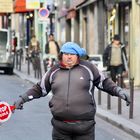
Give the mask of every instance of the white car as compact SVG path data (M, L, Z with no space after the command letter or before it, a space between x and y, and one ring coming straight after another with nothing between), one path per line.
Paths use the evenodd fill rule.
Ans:
M7 74L13 74L14 62L14 53L12 51L12 46L10 45L11 39L10 40L11 35L11 31L7 29L0 29L0 70L5 70L3 71Z
M106 67L103 66L103 62L102 55L100 54L96 54L92 55L89 55L89 61L97 66L97 68L101 71L106 71Z

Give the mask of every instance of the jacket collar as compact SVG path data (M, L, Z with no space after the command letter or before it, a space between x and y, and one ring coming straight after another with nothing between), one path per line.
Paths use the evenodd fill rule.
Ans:
M79 65L80 61L79 59L78 62L70 68L67 68L65 64L61 61L59 62L60 68L66 69L70 69L78 65Z

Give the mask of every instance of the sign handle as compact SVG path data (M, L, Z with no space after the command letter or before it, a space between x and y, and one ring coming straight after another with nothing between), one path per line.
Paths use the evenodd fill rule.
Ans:
M10 106L11 111L13 111L17 108L13 105Z

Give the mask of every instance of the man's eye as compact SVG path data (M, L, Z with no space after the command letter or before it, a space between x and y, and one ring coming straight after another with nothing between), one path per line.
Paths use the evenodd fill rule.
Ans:
M65 55L69 55L69 53L64 53Z

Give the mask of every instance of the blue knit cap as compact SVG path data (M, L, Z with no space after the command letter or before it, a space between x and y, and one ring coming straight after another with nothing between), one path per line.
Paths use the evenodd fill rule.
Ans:
M73 42L68 42L64 44L63 44L60 50L61 51L59 52L72 54L79 55L80 57L86 55L86 50L83 48L82 48L77 44Z

